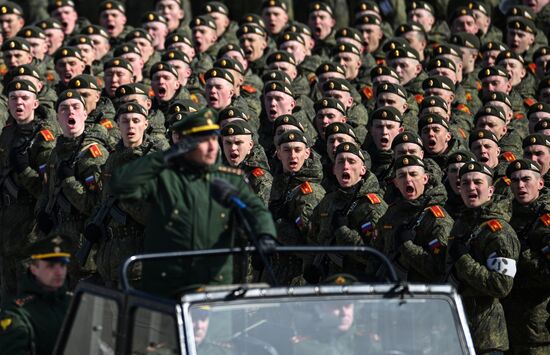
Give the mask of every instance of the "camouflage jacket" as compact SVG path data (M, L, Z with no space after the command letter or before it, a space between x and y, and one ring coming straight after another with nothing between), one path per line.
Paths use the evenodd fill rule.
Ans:
M102 95L99 100L96 107L93 111L88 114L86 121L86 125L101 125L108 131L107 149L112 152L119 141L121 137L121 134L117 124L115 122L115 108L111 100L107 96Z

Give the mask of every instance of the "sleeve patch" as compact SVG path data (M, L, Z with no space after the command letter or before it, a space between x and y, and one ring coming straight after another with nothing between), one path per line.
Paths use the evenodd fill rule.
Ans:
M112 129L114 127L112 121L109 119L105 118L100 121L100 124L108 130Z
M307 76L307 81L308 79L309 84L311 84L317 80L317 78L315 74L316 73L312 73Z
M467 106L463 104L459 104L458 106L457 104L457 109L470 115L472 114L468 106Z
M254 177L260 177L265 175L265 173L262 169L258 167L258 168L253 169L251 173Z
M369 199L372 204L380 204L381 202L381 200L377 194L373 193L369 193L368 195L367 193L367 198Z
M94 175L92 175L85 178L85 183L87 187L91 190L95 190L97 181L96 180Z
M13 321L11 317L7 317L0 320L0 326L4 332L6 330L12 325Z
M524 114L520 112L516 112L514 115L514 119L518 120L525 119L525 115Z
M465 96L467 101L472 101L473 99L473 97L471 93L470 92L466 92L466 95Z
M505 151L507 152L502 153L502 155L507 162L511 162L515 160L516 160L516 156L511 152L509 151Z
M532 98L525 98L524 100L524 104L528 106L529 107L536 103L536 101Z
M443 245L438 239L434 239L428 243L430 249L434 255L437 255L441 253L441 248L442 250Z
M489 220L487 223L487 225L492 232L496 232L502 230L503 226L502 225L498 220L494 219L493 220Z
M98 145L96 144L94 144L89 147L90 154L91 152L92 157L97 158L102 156L103 154L100 149Z
M540 221L546 226L550 226L550 212L539 217Z
M374 94L373 95L373 90L372 88L367 86L362 91L366 98L370 100L373 98Z
M47 141L51 141L55 139L55 138L51 131L47 129L43 130L41 130L40 133L46 142Z
M257 91L253 86L249 85L242 85L241 88L246 92L252 94L256 93Z
M424 99L424 96L419 94L417 94L416 96L415 94L415 99L417 103L417 104L421 104Z
M307 195L313 193L313 190L310 184L306 181L300 185L300 189L302 193L302 194Z
M443 210L440 206L432 206L430 207L429 208L430 212L437 218L444 218L445 216L445 214Z
M492 271L494 271L513 278L517 271L516 266L516 262L514 259L502 257L497 257L496 252L490 254L487 260L487 268Z
M374 224L371 222L369 221L361 225L361 231L363 234L367 234L371 233L374 229Z

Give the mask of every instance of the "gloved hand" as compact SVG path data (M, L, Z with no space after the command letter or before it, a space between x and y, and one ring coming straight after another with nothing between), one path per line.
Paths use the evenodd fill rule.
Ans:
M10 151L10 162L16 172L19 173L23 172L26 168L30 166L28 149L24 148L20 150L17 146Z
M180 141L164 152L164 160L167 165L173 162L173 160L193 150L197 147L199 140L195 137L183 137Z
M449 255L452 259L452 260L456 261L462 256L469 253L469 247L466 243L466 240L463 238L455 238L450 244L448 250Z
M348 218L342 211L338 211L334 213L332 220L332 226L336 229L340 228L340 227L348 225Z
M258 238L258 247L260 251L261 251L266 255L270 255L275 252L277 244L276 240L272 237L268 235L260 235Z
M62 181L63 180L69 177L71 177L75 175L75 171L73 164L72 164L67 161L62 161L59 166L57 171L58 179Z

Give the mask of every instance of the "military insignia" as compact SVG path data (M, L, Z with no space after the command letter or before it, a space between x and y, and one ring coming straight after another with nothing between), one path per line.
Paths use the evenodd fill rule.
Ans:
M73 95L74 94L70 91L66 93L66 97L71 98Z
M503 227L501 223L498 220L494 219L487 222L486 221L487 225L492 232L496 232L501 230Z
M373 96L373 92L372 88L368 87L366 87L363 89L363 93L368 100L372 99L374 95Z
M101 157L103 154L97 144L92 144L89 148L90 154L91 152L92 157L97 158L97 157Z
M528 98L524 99L524 104L528 106L529 107L535 104L537 102L532 98Z
M338 276L334 281L335 284L338 285L345 285L347 280L342 276Z
M471 170L469 171L474 170L474 165L473 164L469 164L468 166L468 170Z
M408 158L404 158L402 162L404 166L405 165L408 165L409 163L409 162Z
M456 160L457 162L461 162L463 159L462 155L458 154L456 158Z
M512 162L512 161L516 160L516 159L515 155L512 152L508 151L507 151L502 154L502 155L504 159L508 162Z
M4 332L6 330L12 325L13 321L12 318L8 317L1 320L0 321L0 326Z
M302 193L302 194L307 195L313 193L313 190L310 184L306 181L300 185L300 189Z
M361 231L363 234L367 234L371 233L374 229L374 224L371 222L369 221L361 225Z
M249 85L243 85L242 84L241 89L248 93L253 94L257 92L257 90L253 87Z
M228 130L228 134L230 135L234 134L235 131L231 126Z
M434 239L427 244L434 255L439 255L441 252L442 244L438 239Z
M21 90L21 84L22 83L18 82L15 84L15 88L19 90L20 88Z
M350 145L348 144L344 144L343 149L345 151L349 151L350 149Z
M253 176L257 178L265 175L265 174L264 170L258 167L258 168L253 169L251 173Z
M153 14L149 14L148 17L149 21L154 21L155 19L155 15ZM200 23L200 19L197 19L196 21L196 25L199 25Z
M294 140L295 139L295 135L291 133L291 135L290 133L288 137L290 140Z
M424 99L423 95L419 94L417 94L416 96L415 94L415 99L417 103L417 104L421 104Z
M445 214L443 210L440 206L432 206L430 207L429 208L430 212L437 218L444 218L445 216Z
M46 142L47 141L51 141L55 139L55 138L51 131L46 129L47 130L41 130L40 133Z
M108 130L112 129L114 127L111 121L112 120L106 119L102 119L100 122L100 124ZM127 108L129 109L127 110L131 111L130 108L134 109L131 106Z
M113 4L109 2L108 3L107 2L105 6L107 9L111 9L113 6Z
M367 197L371 203L372 204L379 204L381 203L381 199L380 198L377 194L373 193L369 193L368 195L367 193Z
M94 190L96 185L96 180L94 175L92 175L85 178L85 183L88 188L92 190Z
M539 219L546 227L550 226L550 212L539 217Z

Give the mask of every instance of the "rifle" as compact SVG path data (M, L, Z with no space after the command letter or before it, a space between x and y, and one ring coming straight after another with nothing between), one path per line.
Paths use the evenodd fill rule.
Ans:
M84 229L84 235L85 239L83 245L79 249L76 255L78 261L81 266L85 265L94 244L106 238L106 227L109 223L111 218L111 208L117 199L111 196L100 208L96 214L93 217L89 223L87 223Z

